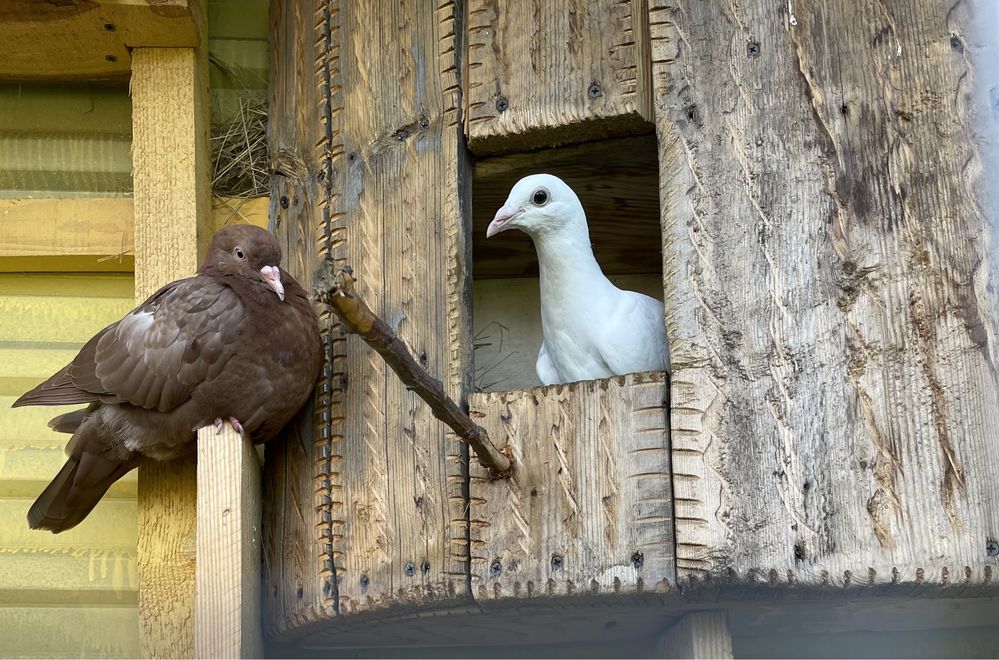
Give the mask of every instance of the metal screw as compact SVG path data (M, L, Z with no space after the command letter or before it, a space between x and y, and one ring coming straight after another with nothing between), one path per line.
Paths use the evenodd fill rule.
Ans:
M282 209L285 209L289 208L289 200L287 196L281 196L279 200L279 203Z
M421 564L421 571L424 575L428 573L429 573L431 566L428 560L424 559L422 563Z
M425 129L429 127L429 120L425 116L420 118L419 125L422 129Z
M360 578L360 585L362 589L366 589L368 587L369 583L369 577L366 575L362 575Z
M499 97L496 101L495 106L497 111L501 113L505 112L509 106L508 100L504 97Z
M956 35L952 35L950 39L950 44L952 49L960 53L964 53L964 46L960 38Z
M405 566L404 570L407 577L412 577L415 573L415 564L409 561Z
M563 568L563 557L557 554L553 554L551 558L551 566L553 570L558 571Z
M114 55L109 54L105 58L107 62L112 63L116 62L118 58Z
M492 562L490 566L490 573L493 578L498 577L502 572L502 566L501 562L497 559Z
M590 84L587 90L587 94L590 99L595 99L602 96L602 87L597 83L595 82Z
M989 538L986 542L986 551L989 556L994 557L999 556L999 543L994 539Z
M395 136L396 140L401 142L406 140L409 136L408 131L404 130L399 130Z
M642 552L637 551L631 556L631 560L635 569L640 569L644 562L644 556Z
M759 56L760 52L760 44L757 42L749 42L747 45L747 56L751 58L755 58Z
M116 31L116 27L114 24L110 23L105 23L103 27L106 31L110 32L114 32Z

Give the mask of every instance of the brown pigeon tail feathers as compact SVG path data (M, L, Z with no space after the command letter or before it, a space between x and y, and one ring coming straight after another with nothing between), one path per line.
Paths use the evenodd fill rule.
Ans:
M77 456L71 456L60 471L31 506L28 513L29 528L44 529L57 533L70 529L83 520L94 508L113 483L138 466L139 461L135 460L119 463L100 455L84 452Z

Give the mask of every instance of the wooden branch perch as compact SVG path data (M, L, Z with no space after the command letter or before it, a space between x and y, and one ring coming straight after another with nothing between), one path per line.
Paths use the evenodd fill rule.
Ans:
M449 426L475 453L480 464L498 477L508 477L512 468L511 460L496 447L489 437L485 429L477 425L445 392L442 384L419 365L405 344L385 322L376 315L354 292L350 266L346 266L338 272L333 272L327 262L317 275L314 289L319 300L331 307L349 331L358 335L381 356L406 385L429 405L435 417Z

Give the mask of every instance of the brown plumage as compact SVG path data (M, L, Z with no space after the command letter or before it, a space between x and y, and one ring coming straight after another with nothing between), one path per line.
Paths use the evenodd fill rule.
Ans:
M214 238L197 276L168 284L118 322L108 326L88 341L71 363L37 387L21 396L12 406L88 404L87 408L58 416L48 423L55 430L74 434L67 446L69 460L28 511L29 526L60 532L81 522L113 483L146 459L170 460L194 449L197 429L228 419L249 432L255 442L271 439L307 400L322 367L322 348L317 318L305 290L280 267L281 249L274 236L256 226L240 225L224 228Z

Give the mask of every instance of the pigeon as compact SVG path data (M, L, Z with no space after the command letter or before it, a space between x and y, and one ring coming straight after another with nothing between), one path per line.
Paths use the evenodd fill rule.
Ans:
M487 239L500 232L515 228L527 233L534 242L539 261L541 311L543 338L536 364L537 376L543 385L597 379L641 371L670 369L669 351L665 329L663 303L643 294L619 289L603 274L592 252L584 209L574 191L560 179L550 174L536 174L523 178L514 185L505 203L496 213L486 232Z
M240 433L247 432L256 443L271 439L307 401L323 364L323 349L317 317L305 289L280 267L281 248L268 231L250 224L225 227L214 236L204 263L195 276L167 284L119 321L108 326L87 342L70 364L14 402L13 406L87 404L86 408L61 415L48 422L54 430L73 434L67 446L68 461L28 511L29 527L58 533L74 527L87 516L112 484L145 460L169 460L194 451L198 428L214 425L220 433L225 419Z

